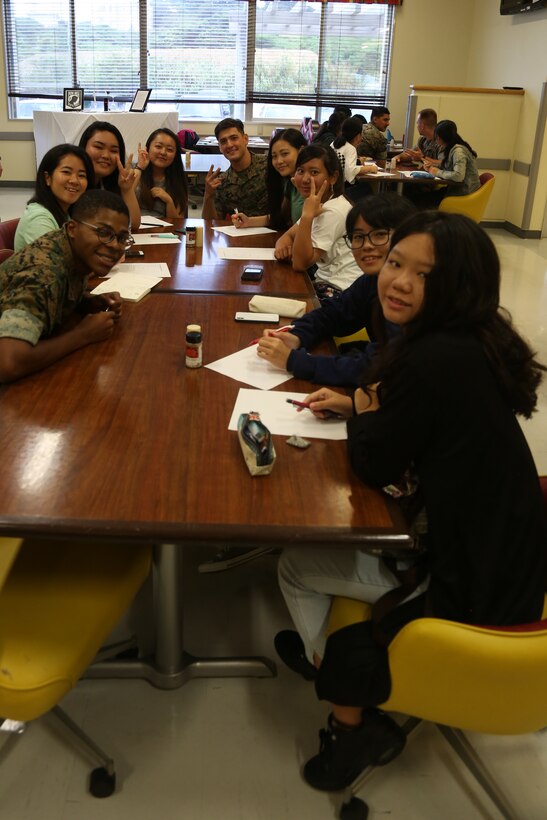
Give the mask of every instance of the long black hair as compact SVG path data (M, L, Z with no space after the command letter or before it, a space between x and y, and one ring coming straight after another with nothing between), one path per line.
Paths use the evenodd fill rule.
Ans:
M285 230L290 227L292 223L290 211L290 203L287 198L286 191L288 185L292 185L291 181L284 178L273 168L272 157L272 149L278 141L283 140L299 151L308 144L305 138L297 129L289 128L277 132L270 142L267 159L266 180L268 195L268 209L270 226L278 230Z
M332 176L338 172L338 177L332 188L332 195L336 197L344 194L344 178L336 152L330 146L318 145L313 143L301 149L297 158L296 169L312 159L318 159L322 161L329 176Z
M459 134L457 130L457 126L455 122L450 120L441 120L436 125L434 133L435 137L439 136L447 146L443 150L443 156L440 167L445 168L451 149L456 145L463 145L475 158L477 154L472 148Z
M327 121L322 124L313 139L312 144L323 142L327 134L329 140L331 133L335 139L340 133L342 124L347 118L346 113L336 109L329 117Z
M535 353L513 327L510 314L499 305L500 269L498 254L490 238L474 221L462 215L431 211L423 211L409 217L394 232L390 245L392 249L405 238L414 234L428 234L433 241L435 264L425 279L423 304L417 316L403 328L403 333L385 347L366 378L369 384L381 381L397 370L399 358L413 341L430 332L440 331L465 332L475 335L481 344L500 391L514 412L529 418L535 410L537 399L537 390L546 368L535 359Z
M126 158L126 151L123 136L117 127L106 121L95 121L84 130L80 139L79 145L85 152L88 141L98 132L105 131L111 133L116 139L118 143L120 163L125 166ZM120 194L118 182L118 168L116 167L109 175L101 180L104 189ZM91 187L97 188L101 187L100 183L94 183Z
M334 140L333 145L335 149L340 148L347 142L351 142L357 135L361 135L363 124L360 118L355 117L351 117L343 121L340 135Z
M94 175L92 162L84 150L77 146L65 143L53 147L46 152L41 161L38 169L34 194L28 203L38 203L50 211L60 228L67 219L67 215L52 192L51 187L47 185L46 173L51 177L56 168L60 165L65 156L74 156L80 159L83 163L87 179L87 187L93 187Z
M175 156L172 163L165 168L165 190L171 197L175 206L185 215L187 211L188 199L188 189L186 177L181 158L182 154L180 143L176 134L169 129L161 127L152 132L146 142L147 152L158 134L165 134L174 141L175 149ZM152 210L154 206L154 198L150 192L154 185L152 162L151 161L141 175L140 184L140 193L139 197L141 205L148 210Z

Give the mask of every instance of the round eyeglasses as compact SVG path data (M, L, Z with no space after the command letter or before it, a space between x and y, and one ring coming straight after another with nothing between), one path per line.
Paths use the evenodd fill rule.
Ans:
M93 229L96 233L98 238L101 243L107 245L116 240L117 244L124 248L126 250L132 246L135 242L133 236L129 233L125 231L118 233L115 232L105 226L97 226L82 220L73 220Z
M346 234L344 237L346 244L351 250L358 250L363 247L367 238L372 246L381 246L387 244L390 238L391 232L389 229L385 229L379 228L366 233L357 231L350 235Z

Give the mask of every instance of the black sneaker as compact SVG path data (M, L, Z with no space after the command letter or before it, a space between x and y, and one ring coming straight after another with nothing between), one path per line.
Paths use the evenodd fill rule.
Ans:
M396 757L402 750L406 742L406 735L402 728L385 713L377 709L368 709L364 711L362 724L357 728L336 727L331 714L328 720L328 728L320 731L320 753L309 760L304 766L303 775L308 785L323 791L336 791L348 787L367 766L384 765Z
M308 681L314 680L317 675L317 670L313 664L309 662L306 656L303 642L299 635L296 631L288 630L284 630L276 634L274 641L274 645L278 655L285 665Z

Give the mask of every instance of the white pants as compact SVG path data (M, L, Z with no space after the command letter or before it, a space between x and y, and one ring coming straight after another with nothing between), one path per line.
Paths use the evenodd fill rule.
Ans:
M295 626L304 643L308 659L312 663L314 652L322 659L326 641L325 635L333 596L342 596L373 604L385 593L400 584L379 558L358 550L335 549L289 548L284 551L279 562L278 572L280 587ZM412 598L424 592L428 585L428 578L408 598ZM398 568L403 569L408 566L408 562L398 561Z

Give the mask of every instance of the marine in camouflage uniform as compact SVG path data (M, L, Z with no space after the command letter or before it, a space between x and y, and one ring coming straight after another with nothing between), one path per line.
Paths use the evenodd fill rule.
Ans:
M220 220L234 213L235 208L249 216L260 216L268 213L268 199L266 185L266 167L267 159L266 155L261 155L250 152L251 164L242 171L238 172L231 167L221 175L222 184L216 191L214 201L215 209Z
M429 157L435 159L439 158L441 151L440 145L436 142L435 138L429 139L425 136L421 136L413 150L420 150L424 157Z
M7 259L0 267L0 336L22 340L34 345L43 337L47 337L62 326L78 307L87 286L87 277L76 270L76 262L65 228L44 235Z
M363 127L363 131L362 140L358 146L357 151L359 156L371 157L372 159L381 161L387 159L387 139L385 133L381 131L371 122L367 124Z

